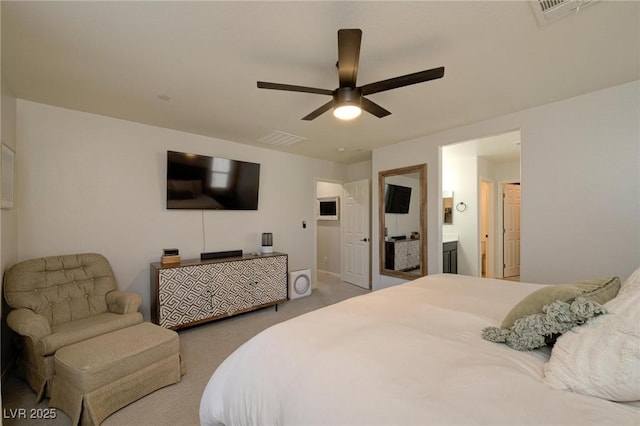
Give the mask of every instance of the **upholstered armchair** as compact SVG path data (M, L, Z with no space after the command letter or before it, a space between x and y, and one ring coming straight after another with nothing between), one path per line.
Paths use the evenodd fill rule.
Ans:
M65 346L116 330L143 322L142 315L138 312L141 302L140 295L118 291L111 267L106 258L99 254L76 254L32 259L17 264L6 271L4 279L4 292L7 303L12 308L7 317L7 325L18 334L21 346L18 361L20 373L33 390L38 394L38 402L49 393L48 386L55 372L53 359L57 350Z

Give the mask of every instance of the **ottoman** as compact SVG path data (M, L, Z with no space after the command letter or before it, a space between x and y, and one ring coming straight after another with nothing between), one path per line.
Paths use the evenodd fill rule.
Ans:
M99 336L59 349L54 358L55 374L52 382L49 406L61 409L71 417L73 424L99 425L106 417L123 407L158 389L181 381L181 366L178 333L150 323L142 323L137 325L122 329Z

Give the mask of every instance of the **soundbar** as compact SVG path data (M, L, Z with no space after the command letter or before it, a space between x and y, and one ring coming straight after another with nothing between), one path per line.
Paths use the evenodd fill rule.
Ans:
M242 250L229 250L231 251L208 252L201 253L201 257L200 255L201 260L220 259L218 258L235 257L242 256L243 253Z

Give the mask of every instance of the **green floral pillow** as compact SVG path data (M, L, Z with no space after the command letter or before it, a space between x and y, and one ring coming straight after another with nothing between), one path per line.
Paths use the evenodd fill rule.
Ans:
M579 296L571 304L561 301L556 301L543 307L543 313L533 314L516 320L514 325L508 329L493 327L487 327L482 332L482 337L486 340L498 343L504 343L514 349L521 351L527 351L547 345L550 339L558 336L577 326L584 324L590 318L607 313L606 309L597 302Z
M574 327L582 324L593 317L607 312L601 305L616 296L621 286L619 277L611 277L606 279L577 281L570 284L547 286L536 291L527 296L514 306L504 319L500 327L487 327L482 332L482 338L494 342L505 343L512 348L523 351L554 344L558 336Z
M570 303L578 297L582 297L588 300L603 304L616 296L621 286L620 280L617 276L603 279L576 281L570 284L546 286L528 295L512 308L503 320L501 327L503 329L508 329L512 327L518 319L524 318L530 315L543 312L543 307L557 301L561 301Z

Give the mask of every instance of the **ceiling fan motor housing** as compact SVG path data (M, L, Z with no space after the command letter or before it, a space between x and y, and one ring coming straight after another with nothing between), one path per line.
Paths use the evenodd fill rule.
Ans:
M362 91L358 88L346 87L337 88L334 92L334 106L351 105L361 107L362 101Z

